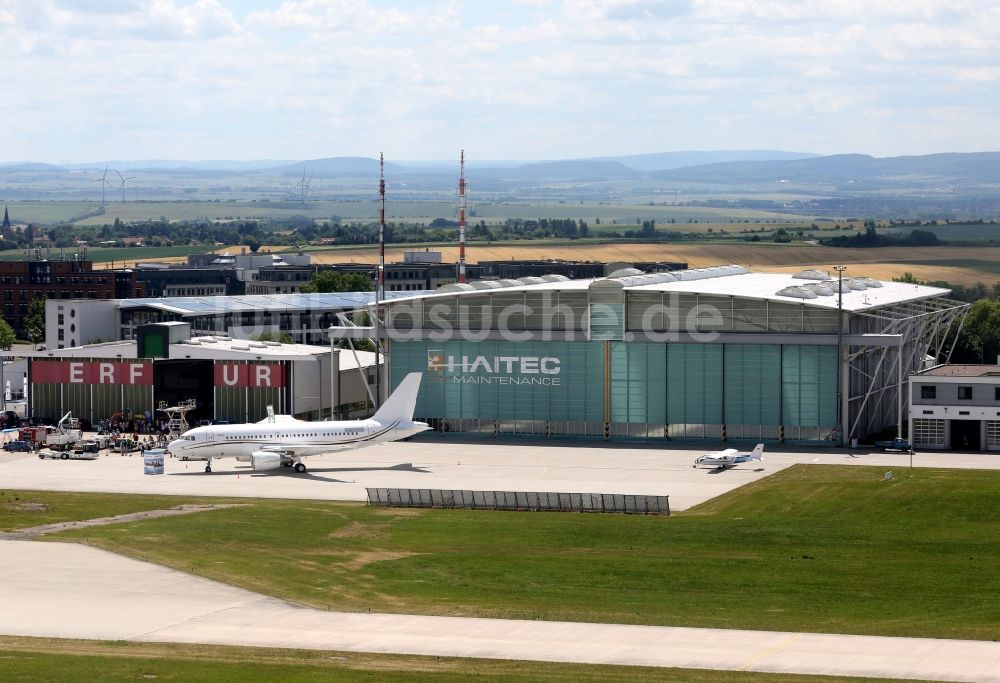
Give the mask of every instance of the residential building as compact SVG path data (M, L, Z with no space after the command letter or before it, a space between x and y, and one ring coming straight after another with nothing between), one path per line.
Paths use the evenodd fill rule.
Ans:
M37 297L49 300L87 299L92 300L104 300L118 298L131 298L145 296L145 287L137 280L135 271L130 269L116 270L93 270L93 261L76 259L62 260L33 259L29 260L0 262L0 298L4 319L12 326L18 338L27 338L24 322L31 300Z

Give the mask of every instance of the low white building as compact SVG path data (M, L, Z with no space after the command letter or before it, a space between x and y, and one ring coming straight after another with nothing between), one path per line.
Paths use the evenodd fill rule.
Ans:
M916 449L949 449L965 451L1000 450L1000 365L953 365L949 364L928 369L910 376L910 440Z

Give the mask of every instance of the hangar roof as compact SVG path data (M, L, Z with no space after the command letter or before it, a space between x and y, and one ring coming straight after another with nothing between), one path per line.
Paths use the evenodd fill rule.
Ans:
M519 280L502 280L495 283L472 283L464 285L448 285L430 293L399 292L414 298L537 291L586 291L592 288L602 289L619 287L628 292L673 292L772 301L828 309L838 309L837 279L822 271L806 270L799 273L779 273L753 272L737 264L705 268L637 275L623 273L605 278L573 280L562 279L523 278ZM908 283L876 280L860 274L848 273L843 278L842 306L845 311L859 312L898 303L945 296L951 290Z
M303 311L332 309L339 310L357 309L371 304L374 300L374 292L344 292L338 293L288 294L228 296L176 297L124 299L119 302L122 310L151 308L186 316L198 316L261 311ZM430 293L422 290L413 292L395 291L385 292L384 300Z
M794 303L817 308L838 309L838 300L836 279L825 281L796 279L792 273L757 273L747 272L695 280L685 280L627 287L629 291L656 291L694 293L709 295L729 296L786 303ZM854 312L861 312L868 309L909 301L947 295L951 290L907 283L874 280L875 286L866 284L864 289L850 289L842 292L843 310ZM792 294L787 290L812 284L826 284L830 294L821 294L808 298ZM844 281L861 279L869 282L873 279L854 276Z

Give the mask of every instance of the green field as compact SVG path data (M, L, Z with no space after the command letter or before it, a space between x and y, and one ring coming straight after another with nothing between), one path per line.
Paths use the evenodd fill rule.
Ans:
M81 201L34 201L24 202L13 201L3 202L8 211L12 223L29 223L52 224L72 221L76 218L99 209L101 202Z
M0 490L0 532L59 522L78 521L144 511L163 509L178 505L203 503L204 499L162 496L120 494L113 495L84 493Z
M355 504L267 500L246 507L65 532L49 538L77 540L321 608L491 617L979 639L1000 639L1000 509L1000 472L920 469L899 472L893 481L883 481L881 468L796 466L673 517L377 509Z
M577 682L728 683L858 683L872 679L726 671L567 664L461 658L425 657L361 653L122 642L104 642L0 637L0 680L10 683L149 680L218 683L246 683L280 681L304 682L337 681L430 681Z
M892 226L880 229L880 232L902 236L907 236L915 229L932 232L942 240L947 241L972 242L1000 242L1000 223L952 223L950 224L911 226Z
M116 218L126 222L147 220L190 221L265 220L304 216L320 221L332 220L367 222L376 221L379 216L379 205L373 193L371 200L252 201L242 200L220 201L148 201L108 202L100 215L89 215L100 211L100 202L66 201L17 201L8 203L11 219L14 223L29 222L45 225L69 222L85 225L113 224ZM595 228L597 218L606 227L624 229L636 226L636 221L654 220L662 227L674 220L679 230L691 221L726 224L731 220L758 222L773 221L781 223L809 221L811 217L748 209L594 202L578 203L551 201L529 202L473 202L469 203L469 223L500 224L507 219L572 218L585 220ZM457 221L458 201L412 200L395 197L387 203L387 221L428 223L438 217Z

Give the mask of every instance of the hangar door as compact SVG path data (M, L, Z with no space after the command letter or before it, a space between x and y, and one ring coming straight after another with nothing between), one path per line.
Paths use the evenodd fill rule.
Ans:
M189 425L196 426L199 420L214 418L213 375L213 362L209 360L160 360L154 364L154 402L164 401L172 406L184 400L195 399L197 409L188 414ZM157 422L165 416L161 413L156 416Z

